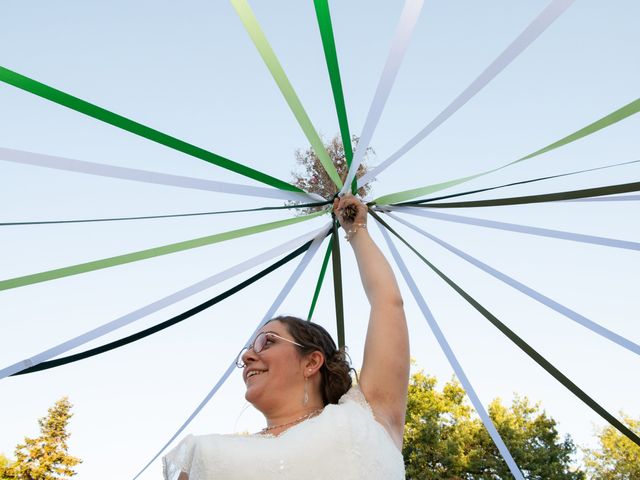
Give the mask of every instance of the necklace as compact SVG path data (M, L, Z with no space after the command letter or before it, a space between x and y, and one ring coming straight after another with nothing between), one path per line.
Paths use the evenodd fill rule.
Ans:
M292 426L302 422L308 419L316 416L322 412L324 408L319 408L315 410L302 416L290 422L285 423L277 425L269 426L262 429L259 433L261 434L265 434L275 429Z

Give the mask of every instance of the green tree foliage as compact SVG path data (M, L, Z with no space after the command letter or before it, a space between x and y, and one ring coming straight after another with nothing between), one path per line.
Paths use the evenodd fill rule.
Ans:
M4 454L0 454L0 480L8 480L10 477L7 476L7 472L11 462Z
M81 460L68 454L68 448L67 441L70 435L67 431L68 422L72 415L70 411L72 406L67 397L63 397L55 403L53 407L49 408L47 416L38 420L40 428L40 436L35 438L25 438L24 443L17 445L15 451L16 461L10 465L5 474L8 478L23 480L58 480L73 476L76 472L71 468L82 462Z
M585 457L584 461L590 479L597 480L640 480L640 448L612 426L607 426L600 430L598 437L600 448L596 449L585 449ZM636 433L640 433L640 419L636 420L626 415L621 414L628 427Z
M435 389L437 381L434 377L425 376L423 372L416 372L410 379L403 451L407 478L417 480L448 479L461 478L469 465L469 457L475 455L471 449L473 437L473 425L470 408L464 402L464 392L458 384L452 382L447 384L441 393Z
M418 480L454 479L459 480L495 480L512 478L507 466L478 417L467 402L465 392L457 381L448 382L441 391L436 390L437 379L420 372L412 375L410 383L403 452L407 479ZM577 480L585 478L583 472L572 470L571 463L575 448L570 438L560 439L556 427L556 421L542 411L539 404L532 405L526 398L516 397L510 407L506 407L496 398L487 409L496 427L526 478L540 480Z
M576 449L570 437L560 438L556 428L556 421L540 409L540 404L531 404L527 398L516 397L509 408L503 406L497 398L489 406L489 414L497 429L526 478L545 480L578 480L584 478L584 473L571 467L572 457ZM477 428L476 433L476 441L484 455L471 465L471 471L478 474L475 478L489 479L500 478L510 478L509 470L485 428Z

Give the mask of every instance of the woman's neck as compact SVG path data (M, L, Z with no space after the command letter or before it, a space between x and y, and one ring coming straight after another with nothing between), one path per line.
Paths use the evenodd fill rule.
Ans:
M266 434L275 435L277 436L295 425L315 416L322 412L324 405L320 402L313 402L305 406L301 406L298 408L290 408L285 411L272 414L264 414L268 425L259 433Z

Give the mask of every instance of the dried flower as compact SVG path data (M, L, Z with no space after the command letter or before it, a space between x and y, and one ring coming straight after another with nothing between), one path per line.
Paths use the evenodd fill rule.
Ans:
M299 171L292 171L294 185L308 192L318 194L327 199L333 198L338 190L319 160L312 148L295 151L296 163L302 167ZM344 181L348 173L348 165L346 161L344 149L340 136L336 134L325 147L340 177ZM362 176L368 171L366 163L375 152L369 147L366 152L363 160L356 173L356 179ZM313 207L296 210L297 214L309 214L327 208L328 207ZM364 197L370 192L371 186L368 184L358 189L358 195ZM357 147L358 137L352 136L352 148L354 152ZM290 206L299 202L288 202Z

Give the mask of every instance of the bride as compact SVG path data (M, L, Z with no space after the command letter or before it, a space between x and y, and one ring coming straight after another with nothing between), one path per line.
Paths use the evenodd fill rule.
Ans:
M404 479L404 466L401 454L409 372L409 344L402 299L393 273L387 261L367 232L367 209L363 203L351 195L335 200L334 210L355 253L362 283L371 307L362 366L357 385L352 385L351 370L344 351L338 349L327 331L319 325L289 316L276 317L267 323L238 358L237 365L241 368L246 387L245 398L264 414L267 426L255 435L189 435L163 459L165 480L304 479L309 480L332 479L343 480L354 479L385 480Z

